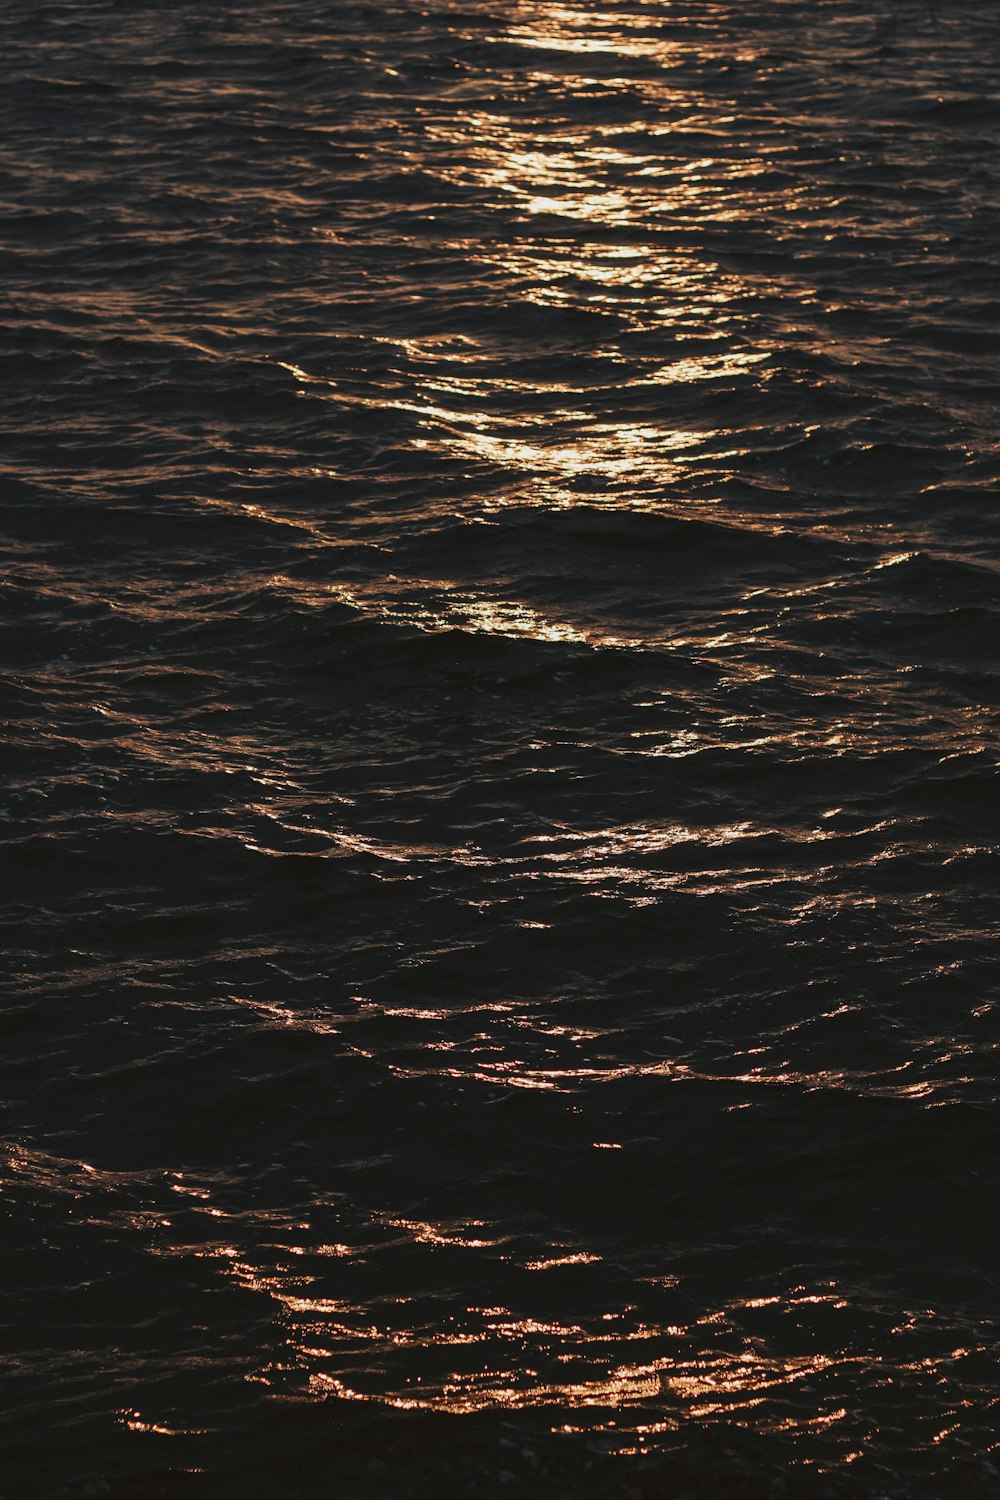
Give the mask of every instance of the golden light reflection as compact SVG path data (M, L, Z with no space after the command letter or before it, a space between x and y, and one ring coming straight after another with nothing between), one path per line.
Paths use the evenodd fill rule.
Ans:
M458 186L473 186L485 193L504 193L526 216L578 220L603 230L650 230L668 214L674 219L692 218L711 206L718 219L740 215L745 210L730 203L730 193L747 174L748 164L720 158L672 154L669 134L662 132L653 151L641 152L634 146L637 129L650 136L645 120L541 135L529 122L472 110L460 124L465 150L454 160L455 121L427 124L429 142L448 149L448 159L438 164L441 175ZM742 284L711 262L676 261L682 289L696 276L703 294L709 293L712 271L732 290ZM600 240L591 249L599 260L608 250ZM589 263L577 262L578 268L589 275ZM712 300L724 303L726 296L715 293Z
M664 66L683 53L682 44L665 39L660 26L646 22L633 11L613 9L598 11L556 3L536 3L517 5L508 36L522 46L577 55L596 53L652 59Z
M777 1391L802 1384L835 1364L851 1363L815 1355L772 1362L749 1352L730 1357L712 1356L684 1362L668 1356L648 1362L622 1362L591 1378L527 1386L515 1382L510 1369L500 1366L431 1383L422 1391L371 1396L340 1376L315 1369L308 1374L308 1389L312 1395L330 1395L400 1408L445 1411L458 1415L497 1409L515 1410L543 1406L610 1408L623 1414L652 1402L664 1402L677 1409L677 1418L653 1423L627 1423L631 1431L638 1433L670 1430L689 1418L729 1418L736 1412L759 1410ZM763 1430L778 1431L805 1424L834 1425L847 1414L840 1408L832 1412L803 1414L802 1418L775 1417L763 1423ZM511 1326L519 1347L534 1330L529 1320ZM615 1429L615 1418L589 1430ZM524 1366L515 1358L511 1363L523 1379Z
M602 1257L585 1252L575 1253L536 1260L526 1262L525 1268L530 1271L545 1271L572 1265L587 1265L599 1262Z
M708 1306L689 1324L640 1318L632 1305L596 1310L587 1320L515 1309L514 1305L452 1305L444 1317L436 1294L422 1307L420 1295L385 1296L366 1303L331 1285L329 1255L363 1256L366 1247L331 1244L313 1236L309 1221L274 1213L275 1242L247 1248L222 1240L157 1253L192 1254L215 1261L221 1274L241 1287L271 1297L284 1338L284 1352L249 1377L276 1395L299 1395L454 1414L553 1407L562 1412L587 1411L587 1431L607 1433L622 1453L622 1442L642 1443L696 1418L742 1422L751 1412L755 1426L769 1432L834 1429L848 1418L844 1408L819 1396L818 1377L865 1361L867 1355L847 1352L780 1355L769 1351L761 1330L789 1320L803 1329L816 1306L849 1313L852 1299L835 1281L796 1285ZM425 1219L387 1213L370 1223L365 1237L393 1256L402 1236L463 1277L454 1258L493 1256L515 1295L519 1276L601 1275L602 1256L584 1246L554 1245L549 1255L525 1256L497 1223L479 1219ZM209 1183L177 1178L198 1210L210 1219L214 1206ZM131 1409L120 1418L132 1431L168 1434L170 1425ZM680 1278L667 1272L647 1280L668 1291L680 1286ZM956 1347L952 1359L969 1353Z
M563 508L581 504L581 492L587 496L587 503L599 503L600 495L620 484L632 485L631 497L616 496L606 503L642 508L632 482L643 475L641 488L648 488L653 480L662 488L676 481L683 471L682 455L697 453L706 432L672 431L649 424L595 421L585 414L562 410L532 422L521 420L510 429L504 419L465 414L452 410L426 408L431 415L443 417L452 430L443 438L432 423L433 436L413 440L415 447L429 450L442 449L464 461L482 461L519 475L532 494L516 493L519 503L551 503ZM552 431L569 426L575 429L572 441L553 440ZM537 428L537 438L530 437L532 427Z
M453 1224L446 1227L414 1220L387 1218L384 1222L391 1227L406 1230L418 1243L475 1249L480 1249L502 1244L502 1237L489 1238L469 1233L470 1228L477 1229L484 1227L485 1221L476 1221L472 1224Z
M427 584L423 590L412 579L406 581L380 580L376 583L346 587L331 587L327 594L366 613L376 612L385 621L414 626L425 631L461 630L475 634L527 639L543 642L621 646L639 643L640 637L620 636L547 617L538 609L519 602L477 593L456 583Z
M209 1430L206 1428L173 1426L147 1419L138 1409L126 1409L119 1413L118 1422L130 1432L170 1437L202 1435Z
M682 420L671 411L670 391L744 380L769 358L769 348L752 343L739 310L779 284L778 272L743 272L677 246L676 229L759 212L761 187L747 185L771 164L731 151L730 121L719 116L718 101L671 85L672 63L689 57L690 44L636 10L514 0L492 42L538 54L508 99L503 89L486 105L429 112L421 123L421 152L438 178L501 213L506 232L449 242L489 285L500 284L525 311L550 309L588 315L590 333L560 382L557 361L529 359L548 343L544 328L520 331L520 316L497 339L456 330L379 336L396 355L383 407L407 420L407 443L453 464L486 466L505 475L506 485L481 504L565 507L582 504L663 509L669 488L685 478L725 434L710 422ZM616 87L634 106L633 118L581 120L575 109L554 107L545 126L519 107L523 86L561 94ZM310 395L347 407L372 404L353 384L287 361L283 366ZM602 387L620 408L623 393L656 412L652 417L603 417ZM653 330L660 353L623 352L622 340ZM498 358L519 345L532 368L498 373ZM609 76L608 66L618 59L634 77ZM795 194L785 187L783 209L793 213ZM753 58L752 48L736 46L735 55ZM499 628L522 630L513 618Z

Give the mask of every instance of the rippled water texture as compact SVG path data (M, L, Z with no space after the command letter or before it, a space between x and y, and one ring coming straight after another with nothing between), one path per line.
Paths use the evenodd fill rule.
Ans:
M724 1423L797 1466L945 1484L998 1447L997 750L1000 11L976 0L566 0L41 3L0 8L7 558L6 934L14 975L1 1021L9 1167L2 1319L15 1333L2 1401L13 1480L55 1485L83 1472L230 1465L261 1432L280 1466L289 1412L331 1438L363 1419L373 1450L403 1412L447 1412L495 1468L493 1418L627 1453L685 1446Z

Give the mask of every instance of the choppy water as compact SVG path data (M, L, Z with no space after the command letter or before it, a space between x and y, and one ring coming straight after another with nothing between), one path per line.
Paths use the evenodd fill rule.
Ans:
M9 1175L2 1319L15 1333L2 1396L10 1483L196 1466L225 1475L253 1437L272 1466L295 1457L289 1410L331 1438L363 1419L375 1452L400 1410L454 1412L485 1472L497 1463L487 1416L586 1431L590 1444L651 1452L735 1423L794 1466L970 1483L1000 1439L997 1099L998 335L1000 328L1000 12L986 0L706 0L128 3L92 0L1 8L2 109L7 713L4 856L11 983L1 1025Z

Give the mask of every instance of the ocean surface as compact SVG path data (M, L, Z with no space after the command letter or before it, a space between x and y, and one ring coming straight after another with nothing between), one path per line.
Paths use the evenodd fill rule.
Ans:
M557 1456L639 1477L663 1456L726 1451L873 1494L999 1493L1000 1159L997 998L1000 666L1000 8L991 0L172 0L0 3L5 731L2 799L6 983L0 1035L4 1143L0 1493L259 1494L401 1492L449 1444L459 1492L515 1494Z

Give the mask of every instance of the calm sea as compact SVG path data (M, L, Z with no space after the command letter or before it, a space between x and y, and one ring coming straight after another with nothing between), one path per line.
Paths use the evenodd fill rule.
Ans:
M646 1496L664 1464L684 1465L690 1494L723 1455L747 1494L753 1471L876 1495L996 1494L1000 1488L998 1010L1000 623L1000 11L993 0L75 0L0 2L5 722L3 824L8 980L0 1025L4 1155L2 1493L318 1497L583 1493L587 1474Z

